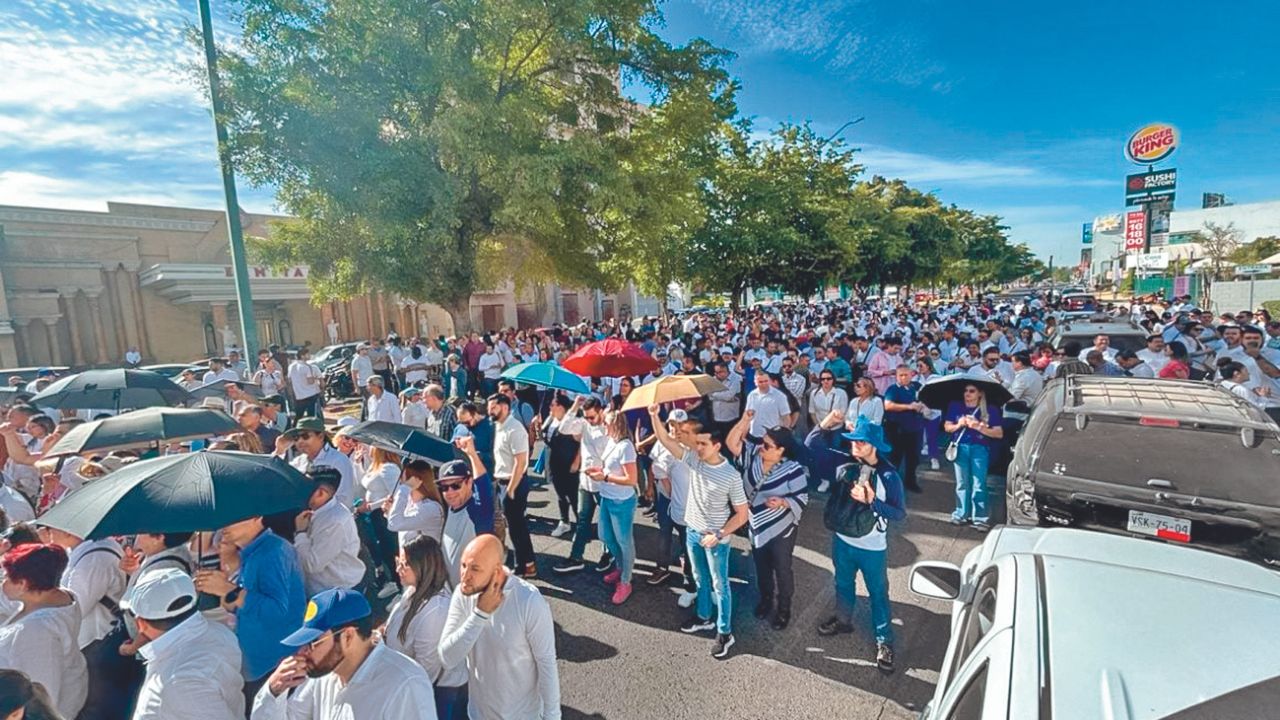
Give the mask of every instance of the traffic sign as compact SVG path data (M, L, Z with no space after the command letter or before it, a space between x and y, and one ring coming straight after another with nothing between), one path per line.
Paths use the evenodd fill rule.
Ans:
M1264 263L1257 264L1239 265L1235 267L1234 272L1238 275L1263 275L1270 274L1273 270L1271 265Z

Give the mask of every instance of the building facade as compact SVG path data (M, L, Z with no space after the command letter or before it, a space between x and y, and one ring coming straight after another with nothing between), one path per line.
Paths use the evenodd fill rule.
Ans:
M241 342L225 215L222 211L112 203L102 212L0 205L0 368L48 365L88 366L120 364L129 347L137 347L147 363L185 362L220 354ZM377 292L350 300L313 303L307 283L308 267L283 268L249 267L258 343L297 346L309 341L314 347L396 333L403 335L453 335L453 320L442 308ZM474 328L535 327L657 312L658 302L639 295L632 284L616 295L549 285L519 292L510 284L495 292L475 293L470 306ZM268 235L271 221L287 221L288 217L241 213L246 235Z

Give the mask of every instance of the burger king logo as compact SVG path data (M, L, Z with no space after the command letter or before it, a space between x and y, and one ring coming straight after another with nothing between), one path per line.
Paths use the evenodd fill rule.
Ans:
M1127 158L1134 163L1142 165L1149 165L1161 161L1173 153L1179 142L1178 130L1173 126L1166 123L1153 123L1140 129L1129 138L1125 148Z

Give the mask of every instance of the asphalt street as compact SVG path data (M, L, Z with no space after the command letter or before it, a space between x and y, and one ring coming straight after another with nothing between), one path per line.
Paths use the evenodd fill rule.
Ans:
M791 626L779 633L751 614L758 597L746 538L734 538L731 574L734 593L733 626L737 641L731 657L722 661L710 657L711 635L683 635L678 628L688 611L677 606L678 587L653 588L644 584L653 566L656 525L643 517L636 524L637 563L634 594L621 608L609 603L611 591L592 567L574 575L556 576L550 568L569 553L569 540L549 537L558 510L549 484L531 493L530 504L540 577L536 582L551 604L555 620L564 718L703 720L710 718L913 718L931 697L949 634L949 603L912 596L907 587L910 565L919 560L958 561L982 539L977 530L949 525L954 486L948 473L923 472L924 495L909 495L909 517L892 530L889 540L889 580L896 638L896 673L884 676L875 666L868 605L861 582L854 620L855 634L821 638L814 629L833 610L831 535L822 525L823 497L810 500L795 551L796 590ZM586 551L589 563L598 559L602 546L594 541ZM1002 489L992 488L992 503L1002 501Z

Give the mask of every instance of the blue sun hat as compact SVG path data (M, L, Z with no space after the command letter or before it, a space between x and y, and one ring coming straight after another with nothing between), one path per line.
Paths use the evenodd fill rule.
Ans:
M286 646L299 647L311 643L328 631L371 615L371 607L363 595L354 590L343 588L325 590L313 597L308 603L302 626L280 642Z
M883 428L879 425L871 423L865 416L859 416L852 432L841 435L845 440L866 442L872 444L879 454L886 456L891 452L891 448L884 437Z

